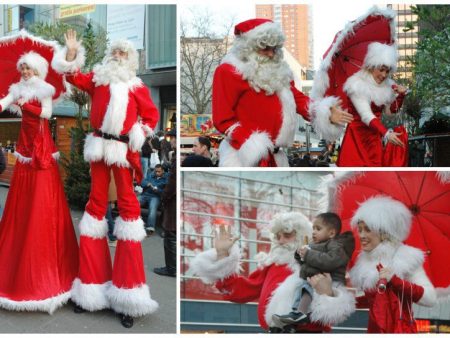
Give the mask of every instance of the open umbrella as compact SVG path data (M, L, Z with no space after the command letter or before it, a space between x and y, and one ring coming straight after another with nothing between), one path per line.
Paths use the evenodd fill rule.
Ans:
M418 171L370 171L365 172L336 173L335 177L326 182L328 194L328 210L333 211L340 215L343 223L343 231L351 230L350 221L360 203L375 195L387 195L401 202L410 209L413 215L413 222L410 234L404 243L420 249L425 253L425 270L437 291L439 296L450 296L450 249L450 189L450 172ZM360 245L357 240L357 249L353 258L356 258ZM355 230L355 237L358 237Z
M66 91L65 82L63 76L55 72L50 65L54 54L58 47L57 41L47 41L41 38L33 36L24 30L22 30L17 34L0 38L0 97L5 97L11 84L19 82L21 75L17 69L16 65L20 57L24 54L32 51L39 54L46 59L49 65L48 73L45 81L55 87L55 93L53 99L57 99L60 95Z
M311 94L311 99L316 100L328 96L336 96L341 98L343 104L343 108L347 108L347 97L343 91L343 86L348 78L361 69L366 54L368 49L368 45L374 42L379 42L385 44L391 44L395 43L395 12L388 10L382 10L374 6L369 12L354 21L348 23L344 29L336 34L333 42L324 55L315 79Z

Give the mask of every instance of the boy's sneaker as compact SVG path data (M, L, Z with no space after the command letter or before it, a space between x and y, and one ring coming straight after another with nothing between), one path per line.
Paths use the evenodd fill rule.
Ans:
M273 315L273 317L277 317L278 320L283 323L288 324L296 324L305 323L309 321L307 314L305 314L301 312L295 312L293 311L288 314L284 315Z

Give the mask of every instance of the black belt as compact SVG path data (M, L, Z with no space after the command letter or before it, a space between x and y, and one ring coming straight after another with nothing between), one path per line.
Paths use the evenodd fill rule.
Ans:
M281 147L277 146L278 147L274 147L273 154L276 154L280 151Z
M96 129L94 129L94 135L100 137L104 139L110 140L114 140L119 141L124 143L128 143L129 141L129 137L128 135L124 135L116 136L111 134L105 133L100 130Z

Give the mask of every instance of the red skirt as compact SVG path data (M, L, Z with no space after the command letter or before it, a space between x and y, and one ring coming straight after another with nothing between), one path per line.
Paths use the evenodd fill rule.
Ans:
M26 311L45 311L50 313L63 304L70 298L70 291L72 283L78 273L78 245L64 191L56 162L48 168L40 170L35 169L29 164L25 164L17 161L15 167L2 219L0 223L0 306L9 310Z

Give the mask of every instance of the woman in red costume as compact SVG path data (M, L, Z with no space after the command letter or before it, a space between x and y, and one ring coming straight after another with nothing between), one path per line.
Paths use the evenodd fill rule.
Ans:
M413 316L412 303L430 307L436 303L436 292L423 268L424 254L421 250L401 243L408 237L412 221L412 215L409 209L400 202L385 196L377 196L366 201L357 209L350 224L358 230L362 250L349 274L352 285L366 294L356 298L359 304L369 308L369 314L368 333L413 333L417 332L416 324Z
M21 75L21 80L10 87L7 95L0 100L0 111L10 108L22 116L21 128L15 154L17 158L3 216L0 223L0 307L10 310L23 311L42 311L51 313L69 300L72 283L78 273L78 247L56 160L58 153L52 139L48 120L52 114L52 98L56 88L44 81L48 71L48 62L37 53L28 52L19 59L17 68Z
M383 163L384 146L389 142L397 147L403 147L407 146L401 138L406 136L385 127L381 121L382 114L390 114L397 113L401 106L407 91L405 87L396 84L388 77L396 69L397 53L395 46L374 42L369 46L362 69L351 76L344 84L344 91L348 97L348 112L352 114L354 118L352 122L348 124L343 140L337 163L338 166L367 166L378 167L390 164Z

